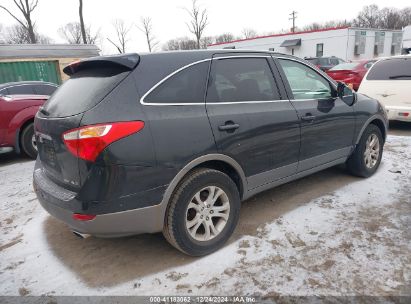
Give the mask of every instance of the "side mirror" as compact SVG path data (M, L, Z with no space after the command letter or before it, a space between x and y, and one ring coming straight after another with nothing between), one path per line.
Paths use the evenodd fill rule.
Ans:
M347 105L352 106L355 102L356 98L355 97L355 93L348 87L343 83L342 82L338 82L337 87L337 96L344 101Z

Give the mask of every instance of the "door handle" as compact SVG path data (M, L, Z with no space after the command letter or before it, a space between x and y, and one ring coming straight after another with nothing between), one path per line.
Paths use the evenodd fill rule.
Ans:
M233 131L239 128L240 126L240 125L235 123L231 121L229 121L224 124L226 125L222 125L217 128L221 131Z
M313 121L315 118L315 116L311 115L306 115L304 116L303 117L302 115L301 120L306 121Z

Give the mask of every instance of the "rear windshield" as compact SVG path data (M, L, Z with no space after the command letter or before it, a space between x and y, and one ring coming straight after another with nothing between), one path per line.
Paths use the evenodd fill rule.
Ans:
M96 68L85 70L81 70L72 76L57 90L55 92L45 104L43 108L48 115L48 117L63 117L75 115L87 111L96 105L128 75L129 71L125 71L120 67L105 67L103 68Z
M341 63L343 64L339 64L330 69L330 71L347 70L351 70L355 68L358 64L359 63Z
M394 58L392 59L383 60L374 64L370 70L369 74L367 76L367 80L411 80L411 58Z

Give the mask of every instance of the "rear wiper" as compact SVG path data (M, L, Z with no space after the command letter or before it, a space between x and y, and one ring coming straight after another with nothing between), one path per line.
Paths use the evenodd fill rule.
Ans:
M43 114L47 116L51 115L50 114L49 112L42 107L40 107L39 111Z
M411 78L411 75L398 75L394 76L390 76L389 79L405 78Z

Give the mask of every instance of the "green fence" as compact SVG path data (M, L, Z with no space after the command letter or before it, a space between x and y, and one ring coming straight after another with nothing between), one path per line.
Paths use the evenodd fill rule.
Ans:
M58 61L22 61L20 62L0 62L0 83L3 83L19 81L42 81L51 82L56 84L60 84L61 80L58 71Z

